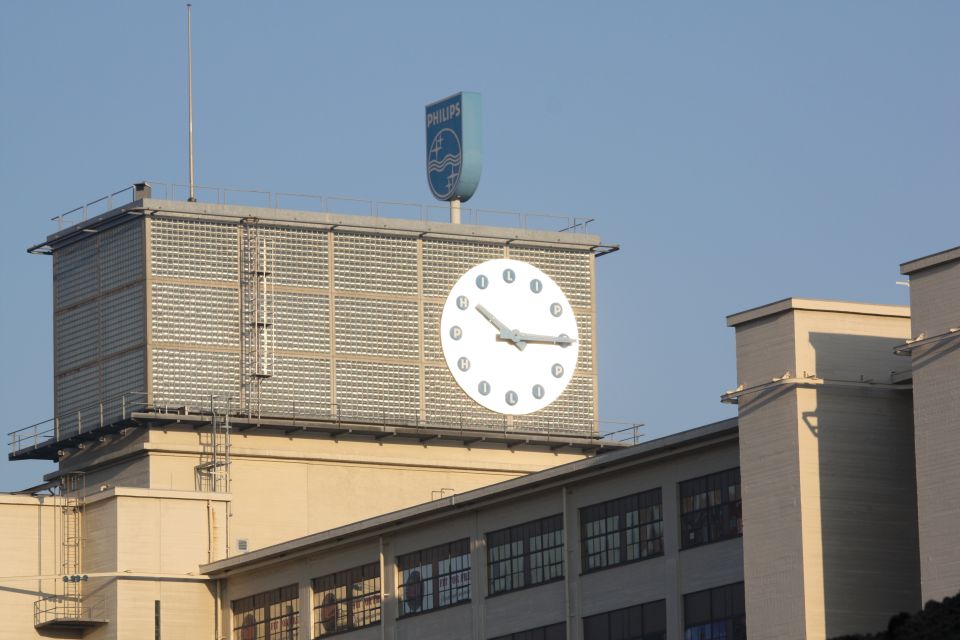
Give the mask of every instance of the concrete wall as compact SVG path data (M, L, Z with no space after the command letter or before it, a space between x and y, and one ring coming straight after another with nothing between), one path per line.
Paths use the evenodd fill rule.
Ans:
M744 565L748 626L761 637L818 638L882 629L891 615L919 607L911 412L909 386L902 391L890 389L891 372L904 365L892 351L910 332L905 308L792 299L731 317L728 322L737 329L738 381L749 391L739 398L741 475L744 506ZM816 376L823 384L772 383L787 372L792 379Z
M912 351L919 538L923 601L939 600L957 593L960 589L960 476L956 469L960 453L960 395L957 374L960 369L960 336L953 336ZM960 325L960 265L953 250L940 258L933 256L917 265L907 264L902 272L910 274L913 337L923 334L930 339Z
M665 455L662 460L634 463L550 484L481 505L450 508L431 516L406 519L391 527L291 553L292 559L261 563L252 562L249 569L232 570L223 581L223 637L230 637L230 601L295 583L299 584L306 600L301 601L301 640L312 637L312 605L307 607L313 578L377 561L382 551L385 570L382 578L383 602L382 629L377 626L354 632L357 638L393 637L397 640L467 638L483 639L567 620L570 639L581 638L583 616L666 598L669 638L683 637L682 595L693 591L742 581L743 552L739 538L679 551L679 502L676 488L680 481L737 466L738 452L735 438L691 451ZM665 555L658 557L581 575L579 508L657 487L662 489ZM565 579L488 597L485 533L564 512L566 506ZM467 537L472 541L471 603L398 619L396 556Z
M545 446L519 446L512 449L479 441L468 447L457 442L439 439L422 444L414 440L358 440L267 434L250 431L234 434L231 440L231 492L233 497L229 539L222 533L231 553L237 553L237 538L247 539L250 550L432 500L441 494L461 493L586 457L582 452L568 448L551 451ZM185 426L165 429L133 429L75 453L62 464L63 470L86 468L87 485L90 489L119 487L182 491L198 490L196 468L204 459L205 432Z
M53 576L58 575L56 555L55 536L57 510L50 499L0 494L0 529L4 534L4 544L0 546L0 610L2 617L0 628L0 640L17 640L42 637L34 630L34 602L41 598L54 593L58 582ZM39 576L51 576L41 580Z

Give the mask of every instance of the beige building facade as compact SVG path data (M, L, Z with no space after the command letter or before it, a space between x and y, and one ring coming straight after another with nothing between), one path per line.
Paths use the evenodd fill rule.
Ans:
M960 389L957 382L957 373L960 369L960 356L957 351L960 320L960 247L902 264L901 272L910 278L912 319L909 344L903 344L897 352L909 358L913 374L915 441L917 468L917 497L922 595L924 600L939 600L960 591L960 552L955 541L960 537L960 468L957 464L960 448L957 426L960 415Z
M60 465L36 487L0 497L0 522L12 542L0 549L0 638L84 637L96 640L178 638L312 638L343 633L358 638L584 639L823 638L882 629L891 615L960 591L960 558L953 543L960 527L960 481L956 472L958 392L953 351L960 306L960 248L902 265L911 280L911 307L786 299L727 317L736 334L737 379L721 401L737 405L738 418L628 447L599 436L597 413L595 259L616 248L593 235L154 199L148 185L136 185L132 202L53 234L31 251L52 254L54 265L55 419L11 434L11 459L49 459ZM451 371L439 331L444 306L461 274L488 260L520 260L556 282L576 318L578 353L557 401L534 413L500 413L475 402ZM570 346L570 336L532 336L545 353ZM496 338L524 351L516 328Z
M736 421L730 420L420 505L206 565L201 570L221 585L221 637L244 637L244 629L252 628L253 637L272 637L270 629L297 629L296 634L275 636L303 639L348 632L359 638L500 638L526 632L561 633L553 637L582 638L582 626L604 627L628 610L638 638L683 638L685 623L732 630L743 627L743 577ZM360 582L343 581L339 593L324 578L372 564L377 586L372 616L360 598ZM719 589L731 600L729 611L716 610L710 620L691 620L682 603ZM292 586L298 596L296 620L282 607L269 608L271 595ZM409 559L425 551L438 553L438 560ZM263 613L252 603L263 597Z

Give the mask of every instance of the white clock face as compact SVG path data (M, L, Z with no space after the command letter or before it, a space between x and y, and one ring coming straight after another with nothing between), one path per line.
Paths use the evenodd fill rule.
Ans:
M576 366L579 347L576 319L568 300L558 285L547 275L532 265L513 259L495 259L480 264L467 271L451 289L443 309L440 326L442 346L446 362L456 381L468 396L484 407L503 414L523 415L542 409L558 398L569 382Z

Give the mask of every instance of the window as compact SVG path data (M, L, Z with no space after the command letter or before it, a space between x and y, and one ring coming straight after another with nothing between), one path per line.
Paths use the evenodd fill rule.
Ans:
M736 537L742 534L742 521L740 479L740 469L736 468L725 471L693 479L680 483L681 519L681 545L682 549Z
M469 538L397 557L400 587L400 617L413 615L470 601L471 563Z
M490 640L566 640L566 626L565 622L561 622L555 624L497 637Z
M298 636L300 603L298 585L295 584L234 601L232 605L233 617L233 640L295 640Z
M563 578L563 522L562 513L557 515L493 532L487 534L488 572L488 595L494 595Z
M684 640L746 640L744 582L734 584L684 595Z
M314 579L314 638L330 635L378 624L381 619L381 587L379 563L372 563L363 566Z
M661 490L659 488L580 509L582 566L584 572L652 557L663 554L662 533L662 505Z
M666 640L666 600L660 600L590 616L583 617L584 640Z

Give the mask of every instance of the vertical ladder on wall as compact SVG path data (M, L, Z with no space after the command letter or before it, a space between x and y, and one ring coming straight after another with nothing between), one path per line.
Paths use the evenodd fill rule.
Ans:
M72 473L62 476L60 488L61 572L63 578L60 584L63 590L59 606L61 618L78 619L82 617L82 581L80 581L83 540L83 516L85 485L85 476L81 473Z
M261 406L261 389L263 380L272 377L274 365L274 328L273 324L274 300L271 272L272 259L266 238L261 237L260 230L255 219L245 219L242 226L241 249L241 363L242 370L241 391L241 410L249 417L260 416Z
M221 411L215 404L216 396L210 395L211 430L207 436L209 440L204 446L200 464L196 466L197 491L229 493L230 436L231 430L229 419L230 415L230 398L227 399L226 407Z

